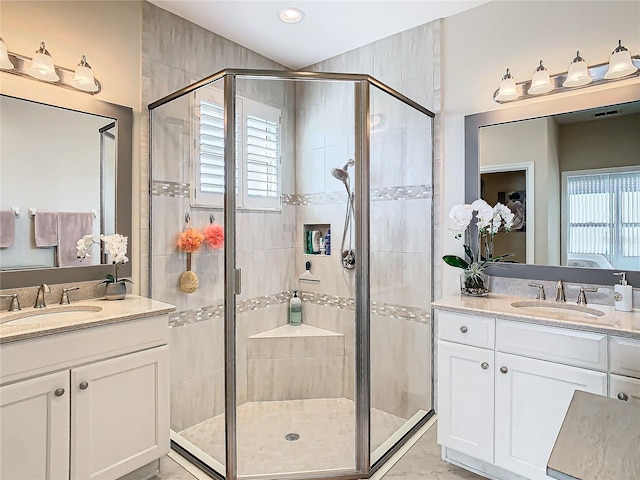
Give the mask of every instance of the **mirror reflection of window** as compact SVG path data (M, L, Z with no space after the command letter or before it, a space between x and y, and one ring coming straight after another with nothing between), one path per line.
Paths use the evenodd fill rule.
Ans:
M564 255L568 266L629 270L638 270L640 266L640 168L628 170L612 169L606 170L565 173L563 183L566 194L565 212L566 218L565 234L567 239Z

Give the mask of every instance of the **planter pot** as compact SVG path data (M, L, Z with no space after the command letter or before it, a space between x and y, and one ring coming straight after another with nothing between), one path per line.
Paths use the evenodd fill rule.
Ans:
M477 297L486 297L489 293L489 277L484 273L478 273L472 276L466 271L460 275L460 286L462 295Z
M108 300L121 300L125 298L127 294L127 288L126 283L121 281L122 282L118 282L110 283L105 284L105 298Z

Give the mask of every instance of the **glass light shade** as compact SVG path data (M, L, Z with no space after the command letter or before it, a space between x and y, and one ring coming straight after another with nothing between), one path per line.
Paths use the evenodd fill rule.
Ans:
M593 80L589 74L587 63L577 52L577 55L572 62L570 66L565 80L563 83L563 87L575 87L587 85L593 81Z
M73 87L83 91L90 92L96 92L98 88L93 75L92 69L88 66L79 65L76 69L72 83Z
M506 74L503 76L498 93L495 97L495 100L503 102L513 100L520 96L517 90L515 79L511 75L508 68Z
M539 66L534 73L532 78L531 85L528 91L528 94L533 95L537 95L547 93L554 89L553 88L548 71L542 64L542 60Z
M60 80L59 76L56 74L53 60L47 51L44 42L40 44L40 49L35 53L31 64L27 70L26 73L37 79L49 82L56 82Z
M7 70L11 70L15 67L8 57L8 52L4 41L0 37L0 69Z
M608 69L604 77L606 79L617 79L634 73L638 70L632 62L630 53L627 49L621 50L616 49L616 50L612 55L610 59Z

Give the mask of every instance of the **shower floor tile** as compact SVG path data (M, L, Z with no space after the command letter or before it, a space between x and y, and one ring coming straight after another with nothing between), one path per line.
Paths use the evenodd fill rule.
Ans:
M238 471L240 475L267 474L341 469L354 467L355 405L352 400L341 398L260 402L249 402L237 407L238 457ZM220 415L180 432L181 436L219 461L224 462L224 415ZM374 450L405 423L405 419L377 410L371 409L371 427L372 449ZM299 439L289 442L284 436L291 433L299 434Z

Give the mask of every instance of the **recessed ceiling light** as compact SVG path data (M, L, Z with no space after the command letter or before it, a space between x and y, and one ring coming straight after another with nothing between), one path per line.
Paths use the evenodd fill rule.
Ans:
M278 16L280 20L286 23L297 23L301 21L304 17L304 13L300 10L296 8L289 7L287 8L283 8L278 11Z

